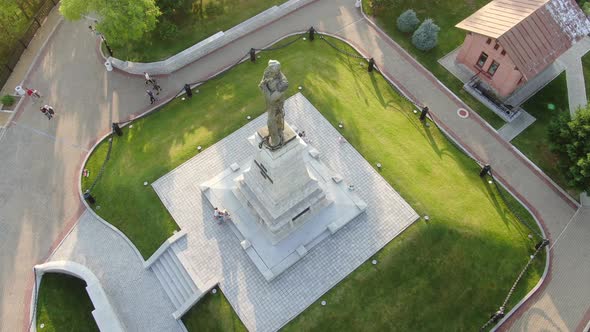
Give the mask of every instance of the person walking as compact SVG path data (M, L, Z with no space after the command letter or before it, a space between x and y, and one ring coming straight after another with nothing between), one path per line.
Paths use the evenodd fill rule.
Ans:
M40 99L41 97L37 90L32 89L28 88L25 88L26 94L32 98L35 99Z
M160 95L159 94L161 90L161 87L160 87L155 79L152 79L152 90L155 91L156 91L156 95Z
M146 85L152 83L150 84L154 84L156 82L152 79L151 79L150 75L146 72L144 72L145 82Z
M147 91L146 89L146 92L150 99L150 104L154 104L154 103L156 100L155 96L154 96L152 91L148 89Z
M41 107L40 110L43 114L45 114L49 121L50 120L51 120L55 113L53 107L52 107L48 105L45 105Z

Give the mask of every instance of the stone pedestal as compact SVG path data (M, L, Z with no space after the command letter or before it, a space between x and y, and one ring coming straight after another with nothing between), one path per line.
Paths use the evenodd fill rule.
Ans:
M304 223L315 213L330 203L321 184L308 169L303 157L307 150L307 145L285 122L284 140L285 144L277 150L271 150L261 143L267 132L266 126L260 129L255 135L249 138L251 144L255 146L258 150L249 168L245 169L242 175L236 178L236 186L234 193L244 206L248 207L259 223L266 228L271 236L271 242L275 244L286 237Z

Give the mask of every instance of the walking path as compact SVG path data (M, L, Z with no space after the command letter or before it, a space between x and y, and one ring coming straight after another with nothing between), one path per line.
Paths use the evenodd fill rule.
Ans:
M122 120L149 107L142 78L106 71L96 52L96 41L83 21L73 22L60 23L26 80L45 94L44 103L53 104L58 115L49 122L38 110L38 106L28 101L22 105L18 115L0 143L3 171L0 180L0 261L0 331L16 331L27 325L24 293L32 287L32 266L44 261L48 253L85 211L78 195L78 173L87 150L99 136L109 130L111 122ZM458 118L456 108L468 108L385 35L366 21L351 0L320 0L225 47L170 75L159 79L165 95L176 92L186 83L202 79L233 63L252 47L261 47L291 32L306 30L309 26L341 36L354 44L366 55L373 57L386 76L399 84L410 96L431 108L434 118L478 159L491 164L497 177L542 221L549 237L554 240L562 233L578 207L474 113L467 119ZM139 264L139 258L126 250L112 256L112 252L91 249L98 243L85 243L78 234L92 234L99 238L108 238L112 247L124 239L108 235L114 231L107 227L97 227L96 221L86 215L56 254L61 255L66 248L88 247L83 250L70 252L77 261L85 263L106 286L118 289L114 282L118 280L120 288L139 277L146 280L136 285L143 290L153 287L151 272L140 272L135 269L117 275L116 280L108 276L113 267ZM587 267L590 262L580 248L587 247L590 239L589 233L574 228L576 234L565 233L553 253L554 268L549 275L558 274L561 285L574 284L578 280L590 280ZM569 326L580 324L589 307L590 297L575 297L566 302L566 294L559 291L549 292L557 278L550 278L540 294L558 307L553 311L537 298L532 299L536 310L555 322L562 320ZM142 326L134 319L141 319L122 308L126 326ZM116 297L114 307L125 308L125 297ZM578 262L578 271L556 262ZM588 222L571 222L585 231L590 226ZM154 290L156 297L163 292ZM52 28L44 25L43 30Z
M576 44L569 50L556 60L566 69L566 74L568 94L568 98L570 110L570 114L573 116L575 112L579 107L583 107L587 104L587 100L585 84L585 80L581 58L590 50L590 37L587 36Z

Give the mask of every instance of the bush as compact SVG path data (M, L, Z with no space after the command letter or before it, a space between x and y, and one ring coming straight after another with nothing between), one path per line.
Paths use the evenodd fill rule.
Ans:
M15 102L15 97L10 95L4 95L0 100L1 103L5 106L12 106Z
M569 185L583 191L590 191L590 144L588 143L590 138L590 109L588 105L585 109L581 109L577 111L573 119L570 122L568 113L563 114L550 124L549 129L549 137L551 141L550 149L559 155L559 165L565 175Z
M440 27L435 24L432 19L426 19L419 27L414 33L412 37L412 42L416 48L423 51L427 51L433 48L437 45L438 39L438 32L440 31Z
M587 2L583 4L582 9L583 11L587 16L590 15L590 2Z
M399 16L397 20L397 27L400 31L408 33L414 31L418 26L420 22L414 10L410 9L408 9Z
M178 27L173 23L168 20L164 19L159 24L157 29L160 36L163 40L168 40L174 38L178 33Z

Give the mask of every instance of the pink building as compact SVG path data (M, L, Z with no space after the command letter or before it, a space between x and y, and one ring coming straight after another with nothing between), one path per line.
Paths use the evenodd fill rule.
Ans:
M494 0L455 26L468 32L455 61L464 65L482 82L501 99L505 99L525 82L530 80L546 68L577 41L590 32L587 17L573 0Z

